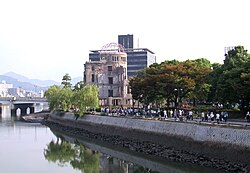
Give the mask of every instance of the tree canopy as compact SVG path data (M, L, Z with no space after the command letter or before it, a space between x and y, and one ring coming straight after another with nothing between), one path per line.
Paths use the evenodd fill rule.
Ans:
M93 109L99 106L98 91L98 90L97 86L93 85L83 85L83 82L81 81L76 84L73 89L70 88L71 84L68 79L72 79L71 78L67 73L66 78L64 75L62 82L65 85L59 86L53 86L49 87L47 91L46 90L45 95L49 103L50 110L56 110L69 111L70 109L74 109L79 115L83 115L86 110L89 109Z
M61 84L62 84L64 88L71 88L71 84L72 86L71 81L71 76L67 73L63 76L62 80Z
M156 102L163 101L167 101L167 105L171 101L177 103L177 98L179 102L184 97L193 98L193 99L197 98L201 99L205 98L208 92L210 86L207 82L208 75L211 71L211 65L209 61L203 58L204 59L190 60L180 62L176 60L170 61L166 61L159 64L156 63L145 69L141 71L134 77L130 79L131 92L134 99L138 99L146 105Z
M183 97L195 106L197 101L202 102L207 102L220 103L224 105L240 104L240 109L244 111L249 110L250 102L250 56L244 48L243 46L236 46L227 53L223 64L216 63L211 64L209 60L202 58L194 60L179 61L175 60L169 61L165 61L160 64L156 63L138 72L137 75L130 79L129 83L131 88L131 92L134 99L138 100L145 105L158 103L161 102L166 102L168 106L170 102L174 102L176 106L177 101L181 102Z
M215 69L211 75L210 79L213 86L213 100L216 101L221 102L225 104L230 103L228 104L233 104L237 103L240 104L241 108L244 112L249 109L250 97L250 90L249 92L250 85L249 80L250 82L250 56L244 48L243 46L236 46L225 55L224 64L219 67Z

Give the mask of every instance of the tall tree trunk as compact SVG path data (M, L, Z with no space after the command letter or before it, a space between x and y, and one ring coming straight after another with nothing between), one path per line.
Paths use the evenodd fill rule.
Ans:
M193 107L197 106L196 105L196 98L193 98Z

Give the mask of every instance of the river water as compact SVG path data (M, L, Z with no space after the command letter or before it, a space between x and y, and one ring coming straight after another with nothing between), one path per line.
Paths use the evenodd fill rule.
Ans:
M14 117L2 112L0 116L0 172L7 173L53 173L57 172L64 173L166 173L195 173L202 172L204 173L217 172L214 170L199 167L199 168L193 166L161 161L155 161L155 159L149 158L122 150L113 146L108 146L105 144L96 143L82 139L76 139L73 137L54 130L42 125L34 123L26 123L18 120L18 117Z

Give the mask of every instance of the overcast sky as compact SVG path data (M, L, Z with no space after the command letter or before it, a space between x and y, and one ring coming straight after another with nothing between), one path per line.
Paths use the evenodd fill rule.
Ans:
M143 0L88 0L0 0L0 74L12 71L31 78L50 79L60 81L65 73L69 73L70 77L83 76L83 65L88 59L89 50L101 49L103 45L112 42L117 42L117 36L120 34L134 34L134 46L145 47L156 53L158 63L167 60L177 59L181 60L202 58L206 58L213 62L223 63L225 47L241 45L250 50L250 0L244 0Z

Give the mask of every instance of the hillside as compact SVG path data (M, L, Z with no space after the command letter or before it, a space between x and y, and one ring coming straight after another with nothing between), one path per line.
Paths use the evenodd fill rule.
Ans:
M60 83L52 80L46 80L34 79L30 79L26 77L13 72L9 72L2 75L6 76L16 79L21 82L25 82L35 85L42 87L48 87L54 85L60 85Z
M43 87L33 84L32 84L28 82L22 82L14 78L8 76L0 75L0 80L1 82L4 81L9 84L13 84L13 87L16 88L20 87L21 88L25 90L31 91L35 91L36 92L42 90L46 90L47 88L48 87Z
M0 84L3 80L4 81L9 84L13 84L13 87L17 88L20 87L26 90L32 91L36 91L45 90L49 87L55 85L60 85L60 82L55 81L51 80L30 79L29 78L13 72L9 72L2 75L0 75ZM76 77L71 79L73 80L71 82L73 87L77 82L78 82L82 80L82 77Z

